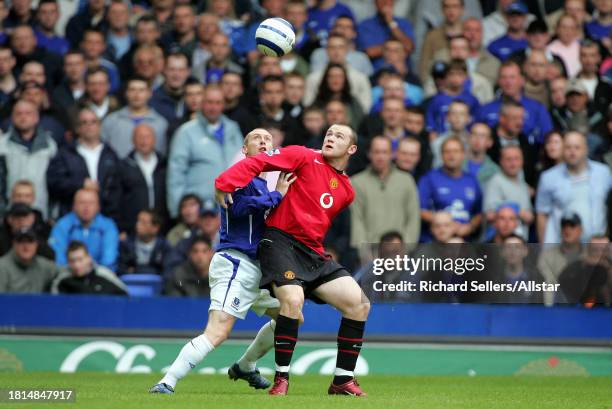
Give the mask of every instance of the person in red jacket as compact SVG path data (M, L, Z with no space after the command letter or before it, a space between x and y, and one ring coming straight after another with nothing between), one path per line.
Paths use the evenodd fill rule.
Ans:
M266 221L266 229L260 242L258 250L262 273L261 288L271 288L281 304L275 331L275 351L276 373L273 386L268 393L272 395L286 395L288 390L288 373L293 352L297 341L299 320L305 297L311 298L316 302L330 304L343 314L338 334L338 353L334 379L328 390L328 394L366 396L354 379L354 371L363 341L363 335L370 304L360 287L345 268L326 255L322 242L334 218L353 201L354 193L349 178L344 172L350 158L357 150L355 132L348 126L334 124L327 130L321 151L317 151L301 146L289 146L247 158L237 163L218 176L215 183L217 201L224 207L232 205L232 192L247 185L254 176L266 171L291 172L297 178L278 207L272 210Z

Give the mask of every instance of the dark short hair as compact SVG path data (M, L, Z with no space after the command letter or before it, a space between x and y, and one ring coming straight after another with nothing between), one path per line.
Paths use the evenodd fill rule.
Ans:
M85 253L89 254L88 250L86 246L83 242L76 240L74 240L69 242L66 252L67 257L70 253L72 253L81 249L85 251Z
M201 208L202 202L201 198L197 195L193 193L188 193L181 197L179 204L179 209L182 208L185 203L186 202L190 200L195 200Z
M276 75L268 75L263 78L260 83L260 90L264 89L265 84L275 82L280 82L284 87L284 80L282 76Z
M403 244L403 236L397 231L389 231L385 233L380 237L380 243L387 243L393 240L399 239Z
M151 218L151 223L155 226L160 227L162 223L163 222L161 217L158 212L154 209L153 208L149 208L147 209L143 209L138 213L148 214Z
M409 106L405 108L405 112L408 113L416 114L417 115L424 116L425 114L422 108L421 108L417 106Z
M202 243L207 245L210 248L212 248L212 243L210 239L203 235L199 234L200 235L195 235L192 239L190 245L190 251L198 244Z
M467 69L467 65L465 61L461 59L452 59L448 64L446 72L447 76L450 71L462 71L467 74L468 70Z
M99 73L103 73L106 77L109 82L110 80L110 76L108 72L104 67L98 66L99 67L94 67L87 70L85 74L85 81L86 81L92 76Z

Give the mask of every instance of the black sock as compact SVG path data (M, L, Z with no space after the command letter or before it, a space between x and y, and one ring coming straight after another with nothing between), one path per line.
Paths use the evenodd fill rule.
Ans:
M355 368L362 344L365 325L365 321L358 321L349 319L342 317L337 339L338 350L336 367L348 371L353 372ZM340 376L336 375L333 380L333 384L340 385L351 380L352 376L342 375Z
M298 334L299 320L286 317L280 314L276 320L276 325L274 335L275 361L277 368L276 375L283 377L288 378L288 371L279 371L277 367L288 367L290 364L295 346L297 342Z

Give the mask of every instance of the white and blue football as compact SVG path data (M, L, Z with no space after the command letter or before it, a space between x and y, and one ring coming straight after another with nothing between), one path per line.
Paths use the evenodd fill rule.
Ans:
M290 52L293 48L295 41L295 34L292 25L287 21L281 18L269 18L261 22L256 31L255 36L258 50L267 56L280 57Z

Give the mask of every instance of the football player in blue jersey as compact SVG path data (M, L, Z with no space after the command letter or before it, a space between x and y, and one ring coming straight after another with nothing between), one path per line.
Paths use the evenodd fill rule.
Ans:
M154 393L173 394L177 382L199 363L215 348L228 338L236 319L244 319L249 309L260 315L268 315L273 319L263 326L238 362L234 363L228 370L229 377L234 380L245 379L254 389L266 389L272 383L261 375L256 367L256 362L272 348L274 340L275 319L279 312L279 302L265 290L259 288L261 273L256 256L257 247L264 229L264 220L269 209L277 206L296 178L291 174L280 173L275 191L270 192L263 174L253 179L248 185L232 194L233 202L227 209L222 209L222 221L220 231L220 243L210 265L209 276L211 303L209 310L208 322L203 333L190 341L185 345L165 375L149 392ZM242 152L248 157L264 152L272 151L272 136L266 129L256 128L245 137Z

